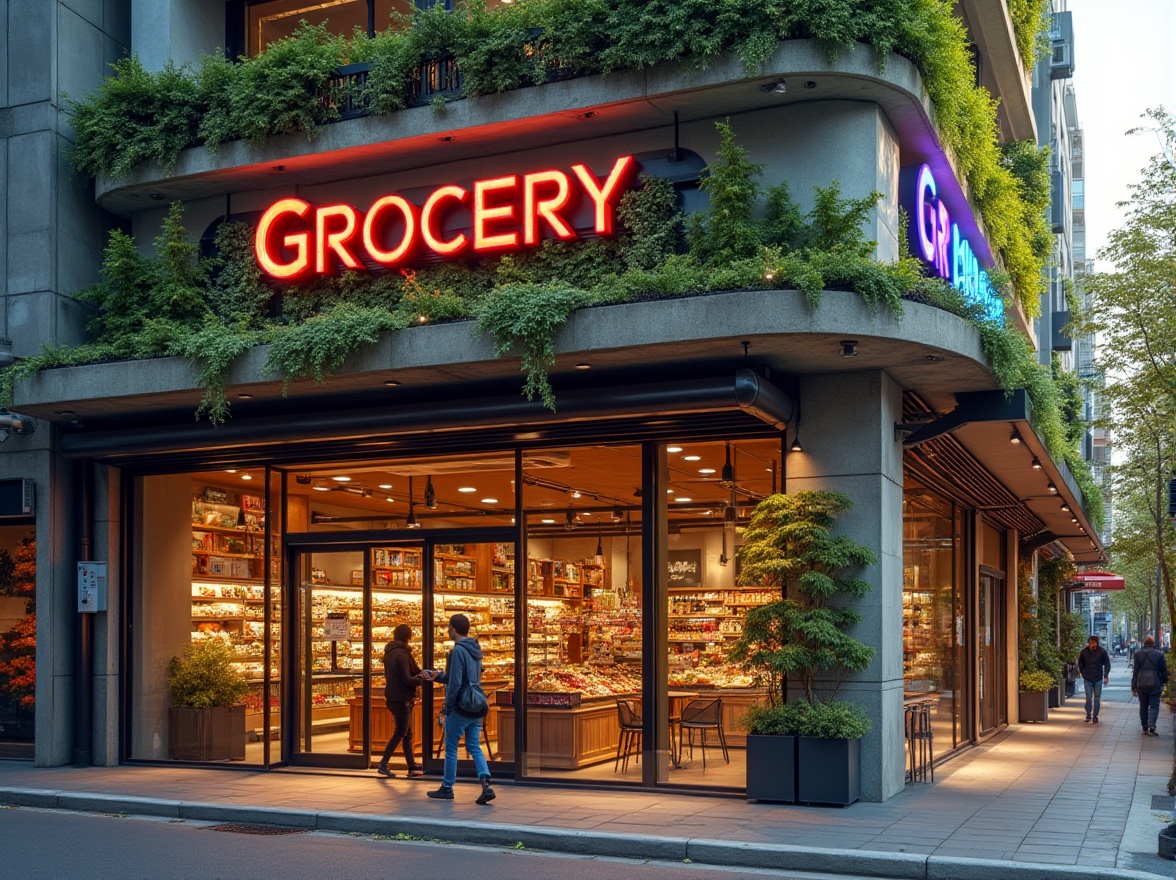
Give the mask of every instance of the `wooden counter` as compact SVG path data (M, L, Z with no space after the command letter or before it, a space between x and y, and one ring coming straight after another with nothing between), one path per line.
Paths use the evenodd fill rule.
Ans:
M569 709L529 706L526 714L530 757L538 759L541 767L551 769L573 769L614 759L620 732L616 699L610 697L587 701L578 708ZM515 711L513 706L499 706L499 756L504 761L515 761L514 725Z
M371 711L371 756L378 758L392 735L394 728L393 718L382 697L378 702L373 700ZM363 697L354 697L349 700L350 716L348 749L352 752L363 752ZM422 734L421 707L419 701L413 710L412 726L414 747L414 753L419 757L421 753ZM402 747L398 745L394 757L403 755Z

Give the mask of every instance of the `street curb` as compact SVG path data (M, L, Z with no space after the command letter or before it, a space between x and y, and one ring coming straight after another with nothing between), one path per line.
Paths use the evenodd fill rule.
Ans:
M1151 880L1165 875L1110 868L1094 868L901 853L613 833L537 826L326 811L317 811L35 789L0 787L0 805L105 813L120 813L208 821L263 824L333 832L410 837L454 843L512 848L521 843L526 849L575 854L744 867L903 880L1058 880Z

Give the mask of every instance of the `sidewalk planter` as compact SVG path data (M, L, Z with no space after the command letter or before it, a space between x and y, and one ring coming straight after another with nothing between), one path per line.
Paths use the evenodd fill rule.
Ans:
M746 745L746 796L748 800L754 800L785 803L795 803L797 799L797 737L784 735L748 735Z
M1021 723L1038 722L1043 723L1048 720L1048 704L1049 692L1030 692L1020 691L1019 696L1019 719Z
M245 704L228 707L213 707L203 708L169 707L169 757L174 760L204 762L230 760L245 760Z
M1065 689L1064 693L1065 697L1074 697L1076 690L1076 682L1072 680L1066 680L1064 685Z
M1062 704L1062 699L1060 691L1060 687L1056 687L1047 692L1048 700L1048 708L1059 708Z
M861 740L797 737L797 794L796 799L799 803L848 806L861 798Z
M1160 831L1158 835L1158 849L1157 854L1162 858L1169 860L1176 860L1176 827L1169 825Z

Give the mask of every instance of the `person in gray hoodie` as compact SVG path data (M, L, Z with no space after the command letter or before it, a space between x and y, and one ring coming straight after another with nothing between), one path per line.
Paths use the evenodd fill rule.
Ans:
M467 751L473 760L483 790L475 803L486 804L496 796L491 784L491 776L486 759L481 747L481 731L485 711L477 715L466 714L459 706L459 698L467 683L480 686L482 667L482 653L478 639L469 636L470 621L463 613L450 616L448 635L455 644L449 655L445 673L434 673L432 680L445 684L445 699L437 722L444 728L445 742L445 756L442 783L438 789L427 792L428 797L436 799L454 799L453 787L456 777L459 741L464 737Z

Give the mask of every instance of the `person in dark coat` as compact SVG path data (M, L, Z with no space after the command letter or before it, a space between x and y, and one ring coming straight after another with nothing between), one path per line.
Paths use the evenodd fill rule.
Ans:
M410 777L424 776L424 771L417 765L413 747L412 716L418 688L424 679L408 645L412 632L411 627L406 624L400 624L393 630L393 640L386 645L383 659L386 683L385 700L394 722L394 730L376 770L381 776L391 777L395 775L388 767L388 762L398 745L402 744L408 770L406 774Z
M1142 734L1147 735L1158 736L1156 729L1162 687L1169 677L1164 654L1155 647L1154 637L1146 636L1143 647L1135 651L1131 687L1133 695L1138 697Z
M1111 670L1111 663L1107 652L1100 646L1098 636L1091 635L1085 648L1079 654L1077 664L1084 683L1085 697L1086 722L1098 723L1102 686L1109 683L1109 674Z

